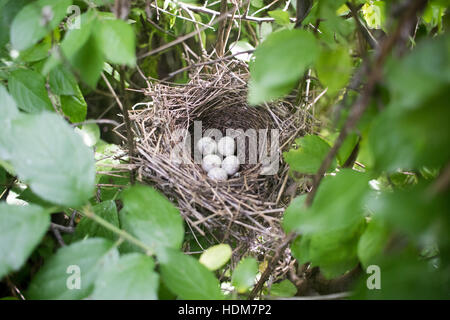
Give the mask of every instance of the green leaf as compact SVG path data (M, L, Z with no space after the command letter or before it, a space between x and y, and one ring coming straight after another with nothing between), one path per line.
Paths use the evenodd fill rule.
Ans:
M419 260L416 254L407 251L402 253L388 256L377 264L380 268L381 290L368 289L367 285L368 277L373 273L369 273L362 277L360 282L355 291L354 299L381 299L398 300L449 299L449 289L450 283L448 270L448 266L437 268L433 266L427 261Z
M334 229L331 231L316 232L312 234L303 235L297 238L291 246L291 250L294 257L301 263L305 263L310 262L313 267L318 265L325 277L330 279L341 275L353 268L358 264L357 247L359 239L364 227L364 221L359 221L352 224L347 224L346 228Z
M380 28L384 25L385 15L385 2L383 1L372 1L372 3L366 3L361 9L362 14L363 12L363 16L369 28Z
M359 136L358 135L354 133L350 133L344 140L344 141L339 149L337 156L338 161L341 166L345 166L344 165L351 155L359 140Z
M194 258L177 251L171 249L165 251L158 257L161 264L161 277L166 286L181 299L188 300L219 300L223 299L223 294L221 293L219 281L215 278L214 274L201 264Z
M60 65L50 71L49 80L49 84L51 89L54 94L61 95L77 95L79 91L78 85L76 79L68 69L62 65Z
M64 95L60 96L61 108L65 115L68 116L70 121L74 123L82 122L86 120L87 110L87 104L79 88L77 88L77 94L68 96Z
M213 271L218 269L225 265L231 257L232 253L231 247L227 244L220 244L211 247L206 250L202 253L200 257L199 262L209 269Z
M119 260L112 264L108 265L95 282L95 288L92 297L93 299L114 300L156 300L159 284L159 276L154 270L155 265L152 258L142 254L135 253L122 256Z
M294 29L295 30L284 30L270 34L264 42L254 52L255 60L250 66L251 76L249 86L249 93L248 100L251 105L256 105L266 101L278 98L290 92L295 86L297 82L309 66L313 64L318 54L318 46L315 37L306 31Z
M14 100L3 85L1 83L0 86L0 113L2 116L1 121L8 119L12 119L18 116L19 112L17 108L16 104Z
M416 48L408 55L398 60L393 58L386 66L385 69L387 83L392 95L392 103L395 104L395 108L401 108L407 110L422 108L432 97L440 95L442 90L447 90L450 83L450 58L448 54L450 45L450 36L446 35L431 39L427 39L418 43Z
M124 206L120 213L120 221L123 228L134 235L149 246L154 247L157 252L166 248L171 248L180 249L184 235L184 231L183 220L177 208L166 198L154 189L146 186L134 186L122 192L121 196Z
M43 299L47 300L52 299L62 300L73 299L82 299L87 297L94 289L94 283L102 271L104 267L109 265L113 262L118 259L118 252L113 246L112 242L104 239L89 239L84 241L78 242L60 249L49 259L32 279L26 295L27 299ZM78 273L71 271L71 267L78 269L81 280L79 289L68 286L77 275Z
M96 38L99 44L99 46L107 60L112 63L121 64L132 66L136 65L135 46L135 34L132 27L124 21L115 19L115 20L106 19L98 22L98 27L95 31Z
M5 148L11 152L10 159L20 179L28 183L34 193L44 199L57 204L75 207L82 205L93 195L95 175L95 167L93 153L82 141L81 137L76 134L59 115L44 112L36 115L22 115L13 121L11 139L7 139Z
M15 17L11 26L10 37L13 48L20 51L29 48L38 42L49 32L58 26L59 22L65 17L67 8L72 4L72 0L61 0L57 1L49 0L38 0L40 1L33 2L24 7ZM46 11L49 15L49 20L44 19L45 13Z
M347 48L343 47L340 47L333 50L322 49L316 63L316 68L318 77L323 85L328 88L327 94L334 96L343 88L344 88L349 81L352 69L352 62Z
M50 215L46 210L36 205L21 206L9 205L3 202L0 205L0 279L12 271L17 271L25 262L45 234L50 224Z
M74 53L72 55L69 61L74 69L78 71L81 79L85 84L92 88L95 88L100 77L103 69L104 63L104 59L103 55L95 38L92 35L87 41L84 46Z
M8 83L9 91L16 101L19 108L25 111L32 113L40 112L43 110L53 110L53 107L48 95L45 85L45 81L44 77L35 71L27 69L19 69L11 73Z
M94 11L88 11L80 16L80 28L78 29L74 28L68 31L65 36L61 44L61 50L63 54L67 59L71 60L74 55L81 49L83 48L90 38L92 34L92 30L95 28L97 20L96 15Z
M273 284L270 289L270 295L272 296L285 297L293 297L297 293L297 289L295 285L290 281L286 279L278 283Z
M359 238L364 229L365 223L363 207L369 190L368 177L364 174L348 169L343 169L334 176L325 177L320 185L311 208L305 208L303 204L305 196L304 195L293 201L286 211L283 223L285 231L296 231L302 234L293 244L291 248L294 256L302 263L310 262L314 266L319 266L326 277L332 277L340 275L355 266L358 262L357 249Z
M423 166L438 167L448 162L450 158L450 150L448 146L450 142L450 134L448 123L450 116L450 110L448 106L448 91L450 87L450 59L448 53L450 45L450 36L446 35L427 40L419 43L413 52L399 61L392 61L387 67L387 80L391 94L391 100L389 104L375 121L369 135L369 143L375 159L375 168L391 172L401 169L418 169ZM385 132L389 132L389 136L385 136Z
M307 135L307 136L297 139L296 144L300 147L297 149L292 149L283 154L285 160L290 166L291 170L297 171L301 173L310 174L315 174L331 148L329 144L318 136L314 135ZM329 168L328 172L333 171L336 167L336 161L335 158Z
M62 62L70 64L71 69L75 70L75 74L79 77L81 81L92 88L95 88L103 69L104 61L103 53L100 49L92 31L96 29L98 23L95 11L90 10L80 16L81 25L81 29L73 29L67 32L61 44L61 50L64 60L57 54L52 55L45 65L42 72L43 74L47 74Z
M76 128L75 131L82 136L83 140L86 145L91 147L96 145L100 140L100 130L99 126L95 123L88 123L83 125L79 128Z
M241 260L237 266L233 273L232 280L232 284L236 289L240 293L245 293L250 287L254 285L255 280L258 270L258 265L257 260L251 257L248 257Z
M285 26L290 24L289 14L287 11L279 10L275 10L273 11L268 11L269 16L275 19L275 22L280 25Z
M9 42L10 36L10 30L11 24L14 18L21 9L32 0L4 0L0 2L0 47L2 47Z
M286 231L290 231L294 230L304 234L313 234L316 232L327 232L344 228L364 220L363 211L365 200L369 192L368 175L348 169L343 169L334 176L325 177L319 187L314 202L310 208L303 208L303 195L296 200L287 208L284 216L283 225Z
M362 265L366 268L370 265L374 264L378 264L379 260L382 255L390 236L390 230L386 226L384 222L380 219L375 217L371 219L366 228L359 241L357 249L358 257Z
M433 235L435 237L440 235L445 238L445 234L448 234L448 225L446 221L448 206L447 196L444 194L434 197L430 197L428 189L429 187L428 183L420 183L412 187L390 193L383 194L379 197L371 201L370 205L375 217L382 220L386 225L407 235L416 242L420 243Z
M93 220L83 216L78 224L74 235L74 239L77 240L82 239L86 237L94 237L105 238L114 241L116 241L118 237L115 233L93 221ZM117 209L114 201L109 200L100 203L96 205L92 208L95 214L113 225L119 228L119 222Z

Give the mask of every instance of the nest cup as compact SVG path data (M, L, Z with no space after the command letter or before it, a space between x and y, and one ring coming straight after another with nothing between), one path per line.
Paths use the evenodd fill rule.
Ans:
M141 182L154 186L176 204L194 236L210 234L206 238L213 242L233 241L246 249L257 249L261 252L274 248L283 235L280 225L280 220L288 199L284 194L289 181L289 169L282 156L282 152L288 149L295 138L310 132L312 123L310 115L295 104L296 93L282 100L255 107L247 105L247 84L249 73L246 65L241 62L233 60L226 64L217 64L208 69L204 67L192 73L190 83L181 85L163 82L150 83L143 91L147 98L145 102L137 104L129 113L136 140L136 157L134 161L137 171L137 177ZM275 174L265 175L261 174L262 163L242 163L238 174L223 182L210 180L195 157L195 143L200 137L195 137L194 127L195 121L201 121L202 136L211 129L217 129L224 137L228 129L243 130L253 129L257 131L267 129L267 148L271 147L274 140L271 135L272 128L278 130L278 144L275 153L277 157L276 170ZM174 150L181 145L190 152L184 153L183 162L173 159ZM248 162L250 148L246 138L245 158Z

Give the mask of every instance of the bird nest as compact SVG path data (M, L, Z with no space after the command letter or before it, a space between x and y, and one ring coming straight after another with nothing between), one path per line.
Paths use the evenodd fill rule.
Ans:
M188 84L181 84L162 82L149 83L143 91L147 99L133 107L129 114L135 137L136 151L134 162L137 169L137 179L158 189L177 205L194 236L202 235L214 242L230 242L238 245L246 251L256 249L259 253L274 248L283 235L279 222L290 198L285 195L289 179L289 166L283 161L282 152L290 148L295 138L310 132L312 125L312 117L295 103L296 93L284 99L254 107L247 105L247 84L249 73L246 65L238 61L232 61L225 64L216 64L209 69L205 67L194 71ZM243 154L246 160L241 166L240 172L222 183L211 180L203 170L194 146L199 137L194 136L199 131L206 136L212 129L225 135L228 128L244 132ZM256 149L261 157L261 151L271 149L264 161L250 161L251 155ZM251 148L249 128L258 133L259 149Z

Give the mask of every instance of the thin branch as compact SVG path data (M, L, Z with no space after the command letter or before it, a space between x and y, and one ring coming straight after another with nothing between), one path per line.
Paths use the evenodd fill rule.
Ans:
M256 296L261 290L264 284L271 273L277 264L278 261L290 243L297 235L296 233L292 232L288 234L284 240L277 249L274 255L264 271L261 276L259 280L249 295L247 300L253 300Z
M90 119L85 121L76 123L72 123L71 126L74 127L80 126L88 124L110 124L116 126L120 125L119 124L117 121L108 119Z
M248 16L244 14L245 15L235 15L234 18L238 20L242 20L259 23L266 22L274 22L275 20L274 18L268 17L260 17ZM184 3L179 6L187 8L192 11L206 14L215 16L219 16L220 12L210 9L207 8L194 6L189 4ZM227 13L226 16L228 18L233 18L233 14L231 13ZM294 18L290 18L291 22L295 23L296 19Z
M376 49L379 45L378 42L366 26L367 25L363 24L358 14L358 11L352 3L348 2L346 2L347 7L350 9L350 12L355 21L358 28L358 31L370 45L372 49Z
M105 76L103 72L101 75L103 80L104 80L108 88L114 97L122 112L124 119L127 135L127 140L128 149L130 160L129 159L131 165L132 161L134 154L134 143L133 136L131 128L131 124L128 113L128 109L124 108L124 107L121 101L106 76ZM122 71L120 75L121 83L123 86L124 84L123 73ZM130 174L130 181L133 185L134 181L134 174ZM123 94L127 91L123 90Z
M169 75L162 80L166 81L174 76L183 72L190 69L195 68L206 65L213 64L230 59L236 56L244 54L253 53L255 49L251 49L251 50L244 51L229 55L225 57L220 58L204 62L190 65L180 69L168 74Z
M53 233L55 237L55 238L61 247L67 246L66 245L63 239L59 230L56 226L57 225L52 223L50 227L50 228Z
M195 30L170 42L163 45L157 48L139 56L138 59L142 59L144 58L158 53L164 51L173 46L181 43L197 35L198 35L198 33L203 31L209 27L216 24L225 19L228 17L228 14L224 15L221 15L216 19L211 22L208 26L200 28L199 30ZM232 12L233 14L237 7L234 7L234 8Z

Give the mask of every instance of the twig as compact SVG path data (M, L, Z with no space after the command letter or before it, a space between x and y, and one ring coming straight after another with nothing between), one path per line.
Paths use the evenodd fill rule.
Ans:
M68 227L60 225L55 223L51 223L51 227L60 231L61 231L65 233L72 233L76 230L74 229L76 228L68 226L70 227Z
M206 65L213 64L230 59L236 56L244 54L253 53L255 49L251 49L251 50L244 51L229 55L225 57L220 58L204 62L190 65L175 71L168 74L169 75L162 80L165 81L173 77L178 74L190 69L195 68Z
M350 9L350 12L355 21L358 28L358 30L363 37L364 37L371 47L371 48L375 49L379 46L378 42L372 34L364 24L362 23L360 18L358 14L358 10L353 6L353 4L348 1L349 2L346 2L347 7Z
M251 22L261 23L266 22L274 22L275 20L274 18L268 17L260 17L248 16L244 14L245 15L235 15L234 18L238 20L243 20ZM181 6L193 11L215 16L219 16L220 12L206 8L202 7L199 7L188 4L183 3ZM227 13L226 16L228 18L232 18L234 14L230 13ZM296 19L294 18L290 18L291 23L296 21Z
M300 297L298 296L287 298L278 297L270 296L263 296L264 299L273 300L338 300L352 296L352 292L342 292L340 293L330 294L326 295L308 296L304 296Z
M450 183L450 163L448 163L442 170L440 174L429 188L427 191L429 195L434 195L445 191L449 189Z
M211 22L207 27L203 27L198 30L195 30L170 42L157 48L139 56L138 59L142 59L160 52L164 51L173 46L181 43L197 35L198 33L203 31L209 27L218 23L224 19L228 18L228 14L224 15L221 15L216 19ZM234 11L238 7L234 7L232 14Z
M313 4L313 0L297 0L297 4L296 21L295 27L297 28L301 27L301 25L304 20L309 13Z
M52 223L50 227L57 241L60 245L62 247L66 246L66 245L60 233L58 228L54 226L57 225Z
M82 122L74 123L71 124L72 127L76 127L81 125L92 124L111 124L115 126L117 126L120 124L114 120L106 119L90 119Z
M297 235L293 232L289 233L284 240L277 249L274 255L264 271L261 276L259 280L247 298L252 301L261 290L266 280L272 272L276 265L278 261L290 243Z
M132 164L131 160L132 161L134 153L134 143L133 136L131 128L131 124L129 119L128 110L124 108L123 104L122 103L110 83L106 76L105 76L103 72L101 75L111 93L112 93L123 115L127 133L127 142L130 159L130 164ZM130 174L130 181L133 185L134 181L134 174ZM123 74L124 73L120 74L121 82L124 81L123 78Z

